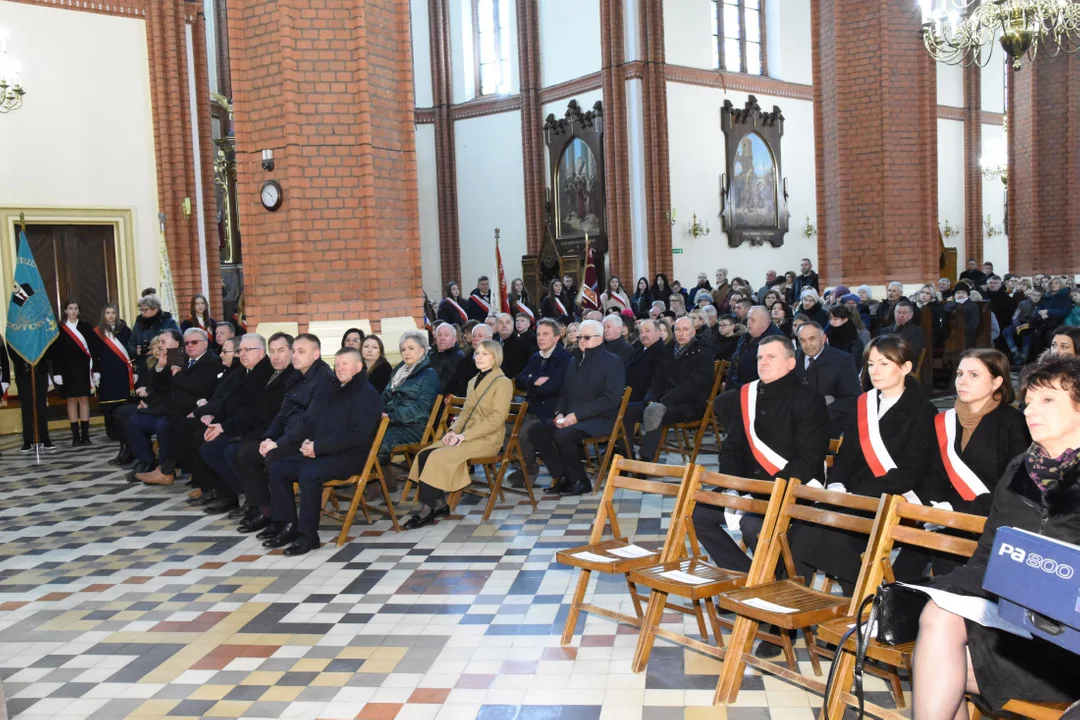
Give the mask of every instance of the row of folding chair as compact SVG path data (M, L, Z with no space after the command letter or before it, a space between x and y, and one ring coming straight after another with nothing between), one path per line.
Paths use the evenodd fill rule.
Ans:
M911 504L898 495L873 498L809 487L797 479L764 481L721 475L695 465L673 466L643 463L615 456L587 545L558 552L557 560L580 570L561 642L570 643L581 612L598 615L640 628L631 670L644 671L657 636L723 661L713 702L726 705L736 701L747 665L823 695L826 689L818 656L838 661L837 679L823 709L829 718L842 717L844 705L856 703L850 691L854 665L850 641L835 660L835 646L852 623L861 601L884 581L893 581L890 559L897 544L966 558L972 555L986 518ZM799 578L791 546L792 523L820 526L865 536L868 544L852 598L834 594L830 582L815 590L812 578ZM692 518L698 504L761 515L763 527L748 572L742 573L716 566L700 550ZM620 530L615 490L674 498L663 545L657 549L639 547ZM913 644L894 647L871 642L868 670L888 680L898 708L905 706L898 673L910 671ZM585 601L591 573L624 575L636 615L629 615ZM665 609L696 615L701 641L660 626ZM754 638L768 639L784 648L783 664L755 657L751 651ZM1056 707L1013 701L1013 711L1041 720L1061 713ZM790 637L794 631L805 635L812 676L800 671ZM899 711L866 702L867 713L884 718L903 718ZM716 604L736 617L726 624L716 611ZM733 629L726 646L720 631L724 623ZM780 627L780 635L767 635L760 630L769 625ZM948 533L927 530L924 525L947 527ZM777 579L777 568L782 564L787 578Z

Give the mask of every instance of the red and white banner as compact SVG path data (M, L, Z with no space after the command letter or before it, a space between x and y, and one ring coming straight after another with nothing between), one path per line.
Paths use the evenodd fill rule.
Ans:
M71 328L66 322L60 324L60 328L76 343L88 358L92 357L86 340L81 333L76 330Z
M883 477L888 471L897 468L896 464L891 457L881 437L878 413L878 401L877 390L872 390L861 395L857 402L858 412L858 421L860 445L867 463L875 477Z
M956 412L954 408L942 413L938 414L935 418L935 426L939 449L944 466L950 481L960 496L966 501L971 501L980 495L991 492L978 477L963 461L955 449L957 427Z
M596 290L597 284L597 274L594 261L593 253L586 234L585 240L586 252L586 265L584 271L584 278L577 299L577 304L586 310L600 310L599 298Z
M787 466L788 461L773 450L758 437L754 425L756 414L757 391L760 381L756 380L741 386L741 406L744 430L752 452L756 460L769 474L774 476Z
M505 278L504 268L501 257L501 252L499 246L499 238L498 231L496 231L495 243L497 270L497 287L501 312L510 313L511 309L510 303L508 298L507 285Z

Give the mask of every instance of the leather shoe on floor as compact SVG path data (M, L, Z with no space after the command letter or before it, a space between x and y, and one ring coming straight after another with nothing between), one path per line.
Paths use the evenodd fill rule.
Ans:
M129 471L126 477L127 481L131 483L136 483L140 481L136 478L136 474L149 472L154 469L154 464L150 463L146 463L140 460L136 460L134 464Z
M450 508L448 504L436 509L433 513L435 517L448 517L450 514Z
M408 519L402 526L403 529L408 530L421 528L433 523L435 519L435 514L434 512L422 517L417 513Z
M317 535L301 534L282 552L287 556L293 556L302 555L319 548L321 544Z
M203 507L203 512L208 515L218 515L227 513L238 508L239 505L237 500L233 498L219 498Z
M237 528L238 532L242 534L248 534L256 532L264 531L272 526L272 521L268 518L257 511L257 516L243 522Z
M571 496L577 496L585 494L591 491L591 485L586 481L577 481L570 484L564 484L557 490L557 494L564 497Z
M200 497L203 493L202 489L196 488L196 489L188 493L188 499L196 499Z
M149 485L172 485L175 477L171 474L164 474L160 468L156 468L152 471L147 473L137 473L135 476L137 480Z
M754 656L763 659L771 659L781 656L784 652L782 646L766 641L762 640L754 650ZM777 634L786 632L774 625L769 625L764 631L771 634Z
M559 494L560 487L564 484L562 478L554 481L549 487L543 489L542 492L545 495L550 495Z
M256 538L262 540L271 539L281 532L286 523L271 521L265 528L257 533Z
M249 505L245 504L244 505L236 508L229 512L227 516L228 519L233 520L243 518L251 513L252 509Z
M263 542L263 547L272 549L284 547L291 544L294 541L298 539L300 535L294 523L287 523L277 535Z
M217 499L217 493L212 490L210 491L201 493L197 496L189 498L186 502L189 505L197 507L206 505Z

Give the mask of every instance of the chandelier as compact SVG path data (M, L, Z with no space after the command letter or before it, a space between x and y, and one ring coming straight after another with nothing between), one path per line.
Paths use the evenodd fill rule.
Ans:
M1071 54L1080 49L1080 4L1071 0L919 0L923 18L922 35L926 48L934 60L948 64L967 66L973 65L984 66L992 54L992 44L996 36L1015 70L1021 69L1021 60L1026 53L1029 61L1033 61L1040 50L1052 57L1062 53Z
M21 63L13 57L8 55L7 48L8 29L0 27L0 115L16 111L21 107L25 92L20 83Z

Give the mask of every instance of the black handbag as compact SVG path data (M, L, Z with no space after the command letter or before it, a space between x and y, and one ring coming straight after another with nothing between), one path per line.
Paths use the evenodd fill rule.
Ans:
M863 679L867 650L872 637L882 644L893 646L916 641L921 613L929 597L917 588L897 583L884 583L879 586L877 593L868 596L860 603L853 626L843 635L838 644L836 657L830 669L825 694L827 698L835 680L835 674L842 648L854 633L856 639L854 677L855 695L858 701L859 719L863 719L865 698ZM869 606L869 611L865 621L861 619Z

